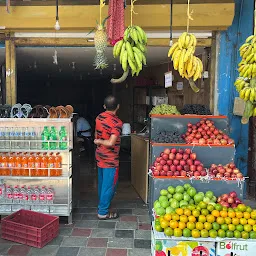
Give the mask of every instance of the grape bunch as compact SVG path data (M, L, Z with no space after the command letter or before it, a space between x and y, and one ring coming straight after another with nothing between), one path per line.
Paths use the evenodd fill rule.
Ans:
M204 105L196 104L189 104L185 105L181 111L181 114L188 114L205 115L212 115L212 114L209 109L209 108Z
M151 114L168 115L180 115L179 111L177 110L176 106L165 104L160 104L162 105L158 105L153 108L150 113Z
M159 131L156 133L156 137L153 140L154 142L159 143L179 143L177 144L185 143L184 139L182 138L182 134L181 134L177 131Z

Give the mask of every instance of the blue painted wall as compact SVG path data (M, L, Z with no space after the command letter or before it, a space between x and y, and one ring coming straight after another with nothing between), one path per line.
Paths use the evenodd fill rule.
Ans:
M241 60L238 50L248 36L253 33L254 5L254 0L235 0L235 15L232 26L227 31L221 32L220 39L220 49L218 59L219 64L218 69L218 103L217 107L219 114L228 116L229 120L229 125L231 136L235 141L236 145L236 152L235 163L245 176L247 173L248 135L248 125L241 125L241 117L232 115L233 111L234 98L238 96L234 86L234 82L238 76L237 68L238 64Z

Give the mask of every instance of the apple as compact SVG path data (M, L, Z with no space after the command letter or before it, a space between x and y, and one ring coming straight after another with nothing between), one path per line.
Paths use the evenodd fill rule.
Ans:
M198 132L200 132L200 134L203 130L204 129L200 127L199 129L198 127Z
M191 165L190 167L190 171L194 171L193 172L197 170L195 169L197 169L195 165Z
M190 155L190 159L195 160L197 156L196 157L196 153L191 153Z
M228 145L230 145L234 144L234 140L232 139L228 139Z
M225 172L224 177L229 178L231 177L231 174L230 173L226 173Z
M189 154L188 153L184 153L183 155L183 159L186 160L189 158Z
M161 170L162 172L162 165L157 165L156 168L156 170L160 172Z
M201 164L201 162L197 160L195 160L194 162L194 166L195 164L196 166Z
M173 171L167 171L167 176L173 176Z
M236 176L237 178L242 179L243 177L242 173L238 173Z
M162 170L160 173L160 176L166 176L168 174L166 172Z
M168 165L164 165L163 168L163 169L165 172L169 171L169 166Z
M197 133L195 137L197 139L199 139L203 136L199 133Z
M207 174L208 173L204 170L201 171L201 176L206 176Z
M191 130L193 129L189 128L186 130L190 133L193 131Z
M156 159L156 163L157 161L159 164L162 159L162 157L157 157Z
M181 153L177 153L176 155L176 159L179 160L181 160L183 157Z
M213 144L213 140L212 139L208 139L207 142L207 144L211 144L209 145Z
M223 139L222 138L222 135L219 134L219 136L218 134L216 138L219 140Z
M201 176L200 172L196 171L192 174L196 177Z
M171 149L171 153L176 154L177 153L177 149L173 148Z
M177 166L178 164L179 166L179 160L175 159L173 160L173 164Z
M229 166L230 168L234 169L235 168L235 164L234 163L230 163Z
M203 170L203 166L199 165L196 167L196 169L197 171L202 172Z
M234 191L233 191L229 193L229 196L233 198L237 198L237 193Z
M200 139L199 140L199 144L204 145L206 141L204 140L206 139L202 138Z
M223 174L219 173L217 173L216 176L218 178L222 178L223 176Z
M162 158L165 160L168 160L169 156L169 154L163 154Z
M219 134L219 130L217 129L216 128L213 132L214 135L218 135Z
M188 149L188 148L184 150L185 153L189 155L190 153L191 155L191 149Z
M214 139L213 144L216 145L220 145L220 141L218 139Z
M193 125L190 123L187 124L188 127L192 127Z
M235 168L237 169L233 169L233 172L234 174L238 174L240 172L239 169Z
M174 153L170 153L169 155L169 159L172 160L176 159L175 158L175 154Z
M231 174L231 178L236 178L237 176L237 174L233 174L235 173Z
M188 136L191 134L188 132L186 132L185 135Z
M229 196L227 195L229 194L223 194L221 197L222 201L227 201Z
M175 172L177 169L175 165L171 165L170 167L170 171Z
M234 202L234 198L230 196L231 197L228 197L227 201L229 204L233 204Z
M184 169L187 173L190 169L189 165L184 165L183 169Z
M178 152L178 153L183 154L184 152L184 150L183 149L179 149Z
M171 166L173 162L172 160L167 160L167 165Z
M174 174L174 176L180 176L180 172L179 171L175 171Z
M164 153L165 152L161 152L160 157L162 157Z
M165 160L161 160L160 162L160 166L161 164L162 166L166 164L167 162Z
M231 173L234 171L230 168L226 168L226 173L232 174Z
M154 176L159 176L160 174L160 172L156 170L154 170L153 173Z
M219 171L219 173L224 174L225 173L225 169L223 168L222 167Z
M182 171L183 169L181 165L177 165L177 171Z
M166 148L164 151L164 154L169 155L170 153L170 149Z
M193 165L193 160L192 159L188 159L187 162L188 165Z
M180 160L180 164L181 166L185 166L186 165L186 161L184 160Z
M187 175L186 170L185 172L184 170L180 172L180 175L184 177L188 176Z
M217 169L213 169L212 172L215 176L218 172L218 170Z

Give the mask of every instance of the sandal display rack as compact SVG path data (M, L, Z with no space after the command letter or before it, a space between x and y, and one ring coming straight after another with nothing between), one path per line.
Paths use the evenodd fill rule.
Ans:
M5 140L0 136L0 155L9 154L33 154L50 155L59 153L62 159L61 170L61 176L51 176L51 167L48 166L45 176L40 176L40 168L37 168L39 175L36 176L32 174L34 169L26 167L27 175L25 176L20 175L18 176L13 175L15 168L11 167L7 175L1 172L2 167L0 167L0 184L5 184L13 187L17 185L20 187L25 185L27 187L41 186L53 187L54 191L54 199L53 204L49 205L49 214L68 217L68 224L72 223L72 161L73 139L73 123L71 118L25 118L1 118L0 127L0 132L9 128L14 129L35 129L39 131L42 131L44 127L55 127L58 132L63 127L65 127L66 133L65 143L66 147L65 149L58 148L54 149L50 149L52 147L47 147L48 149L44 149L41 145L44 143L59 145L64 142L58 139L53 141L50 140L44 141L38 136L32 140L24 137L20 140L12 139ZM6 209L13 209L7 206L9 205L13 206L15 203L8 203L3 198L0 202L0 215L8 215L14 212L13 210L6 211ZM34 204L26 205L26 207L31 206L31 211ZM20 148L16 146L21 144ZM37 145L36 147L32 145ZM22 173L22 168L20 168Z

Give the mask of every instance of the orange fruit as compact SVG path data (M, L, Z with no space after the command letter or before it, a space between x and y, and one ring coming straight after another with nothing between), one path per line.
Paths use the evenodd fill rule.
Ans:
M171 220L169 224L172 229L178 228L179 225L177 221L173 220Z
M201 237L206 238L210 237L209 236L209 234L208 230L205 229L201 230L200 234L201 232Z
M200 215L198 218L198 221L203 223L206 222L206 217L204 215Z
M210 230L212 229L212 224L207 222L205 222L204 225L204 229L209 231Z
M224 210L220 211L220 216L224 218L228 216L228 212L226 211L222 211Z
M207 216L209 213L210 212L206 209L202 209L201 212L202 215Z
M191 222L196 222L196 218L195 217L191 215L191 216L188 217L188 221Z
M184 209L184 215L189 216L191 215L191 210L189 209Z
M170 214L166 214L165 213L164 218L166 221L170 221L172 218L172 214L168 213Z
M199 217L200 215L200 211L196 209L192 211L193 216L195 217Z
M246 219L250 219L251 217L250 213L246 212L244 212L244 218Z
M245 225L247 224L247 220L245 218L241 218L240 220L240 224Z
M221 225L225 223L225 219L222 217L217 217L216 222Z
M230 224L229 223L228 228L230 231L235 231L236 230L236 226L234 224Z
M207 222L212 223L215 221L215 217L212 215L207 215L206 218Z
M254 226L256 223L256 221L252 219L248 219L248 221L247 221L249 225Z
M232 220L232 224L237 225L240 223L239 219L237 218L233 218Z
M227 224L231 224L232 223L232 219L230 217L226 217L225 220L226 225Z
M172 214L172 220L178 221L180 217L178 214Z
M179 224L178 227L179 228L182 230L186 228L186 223L182 222L177 223Z
M168 227L169 227L169 222L166 220L162 220L160 223L161 227L164 229Z
M220 216L220 212L217 210L213 210L211 214L215 217L219 217Z
M187 228L191 230L195 229L196 225L194 222L188 222L187 224Z
M251 225L247 224L245 225L244 226L244 231L249 232L250 232L254 229L253 228Z
M228 213L228 217L233 218L237 217L236 216L236 213L232 211L229 211Z
M177 210L176 208L176 213L179 215L183 215L183 209L182 208L178 208Z
M247 207L243 204L239 204L237 207L238 210L242 212L245 212Z
M253 210L251 213L251 218L255 220L256 220L256 210Z
M240 219L243 218L243 213L238 211L237 213L236 211L236 217Z
M160 223L163 219L164 221L164 216L160 216L158 219Z
M181 237L182 235L182 230L179 228L175 228L174 231L174 236L177 237Z
M200 236L200 231L196 229L192 230L192 234L191 232L193 238L199 238Z
M181 215L180 218L180 222L187 223L188 221L188 217L185 215Z
M201 230L204 229L204 224L200 222L197 222L196 224L196 228L197 230Z

